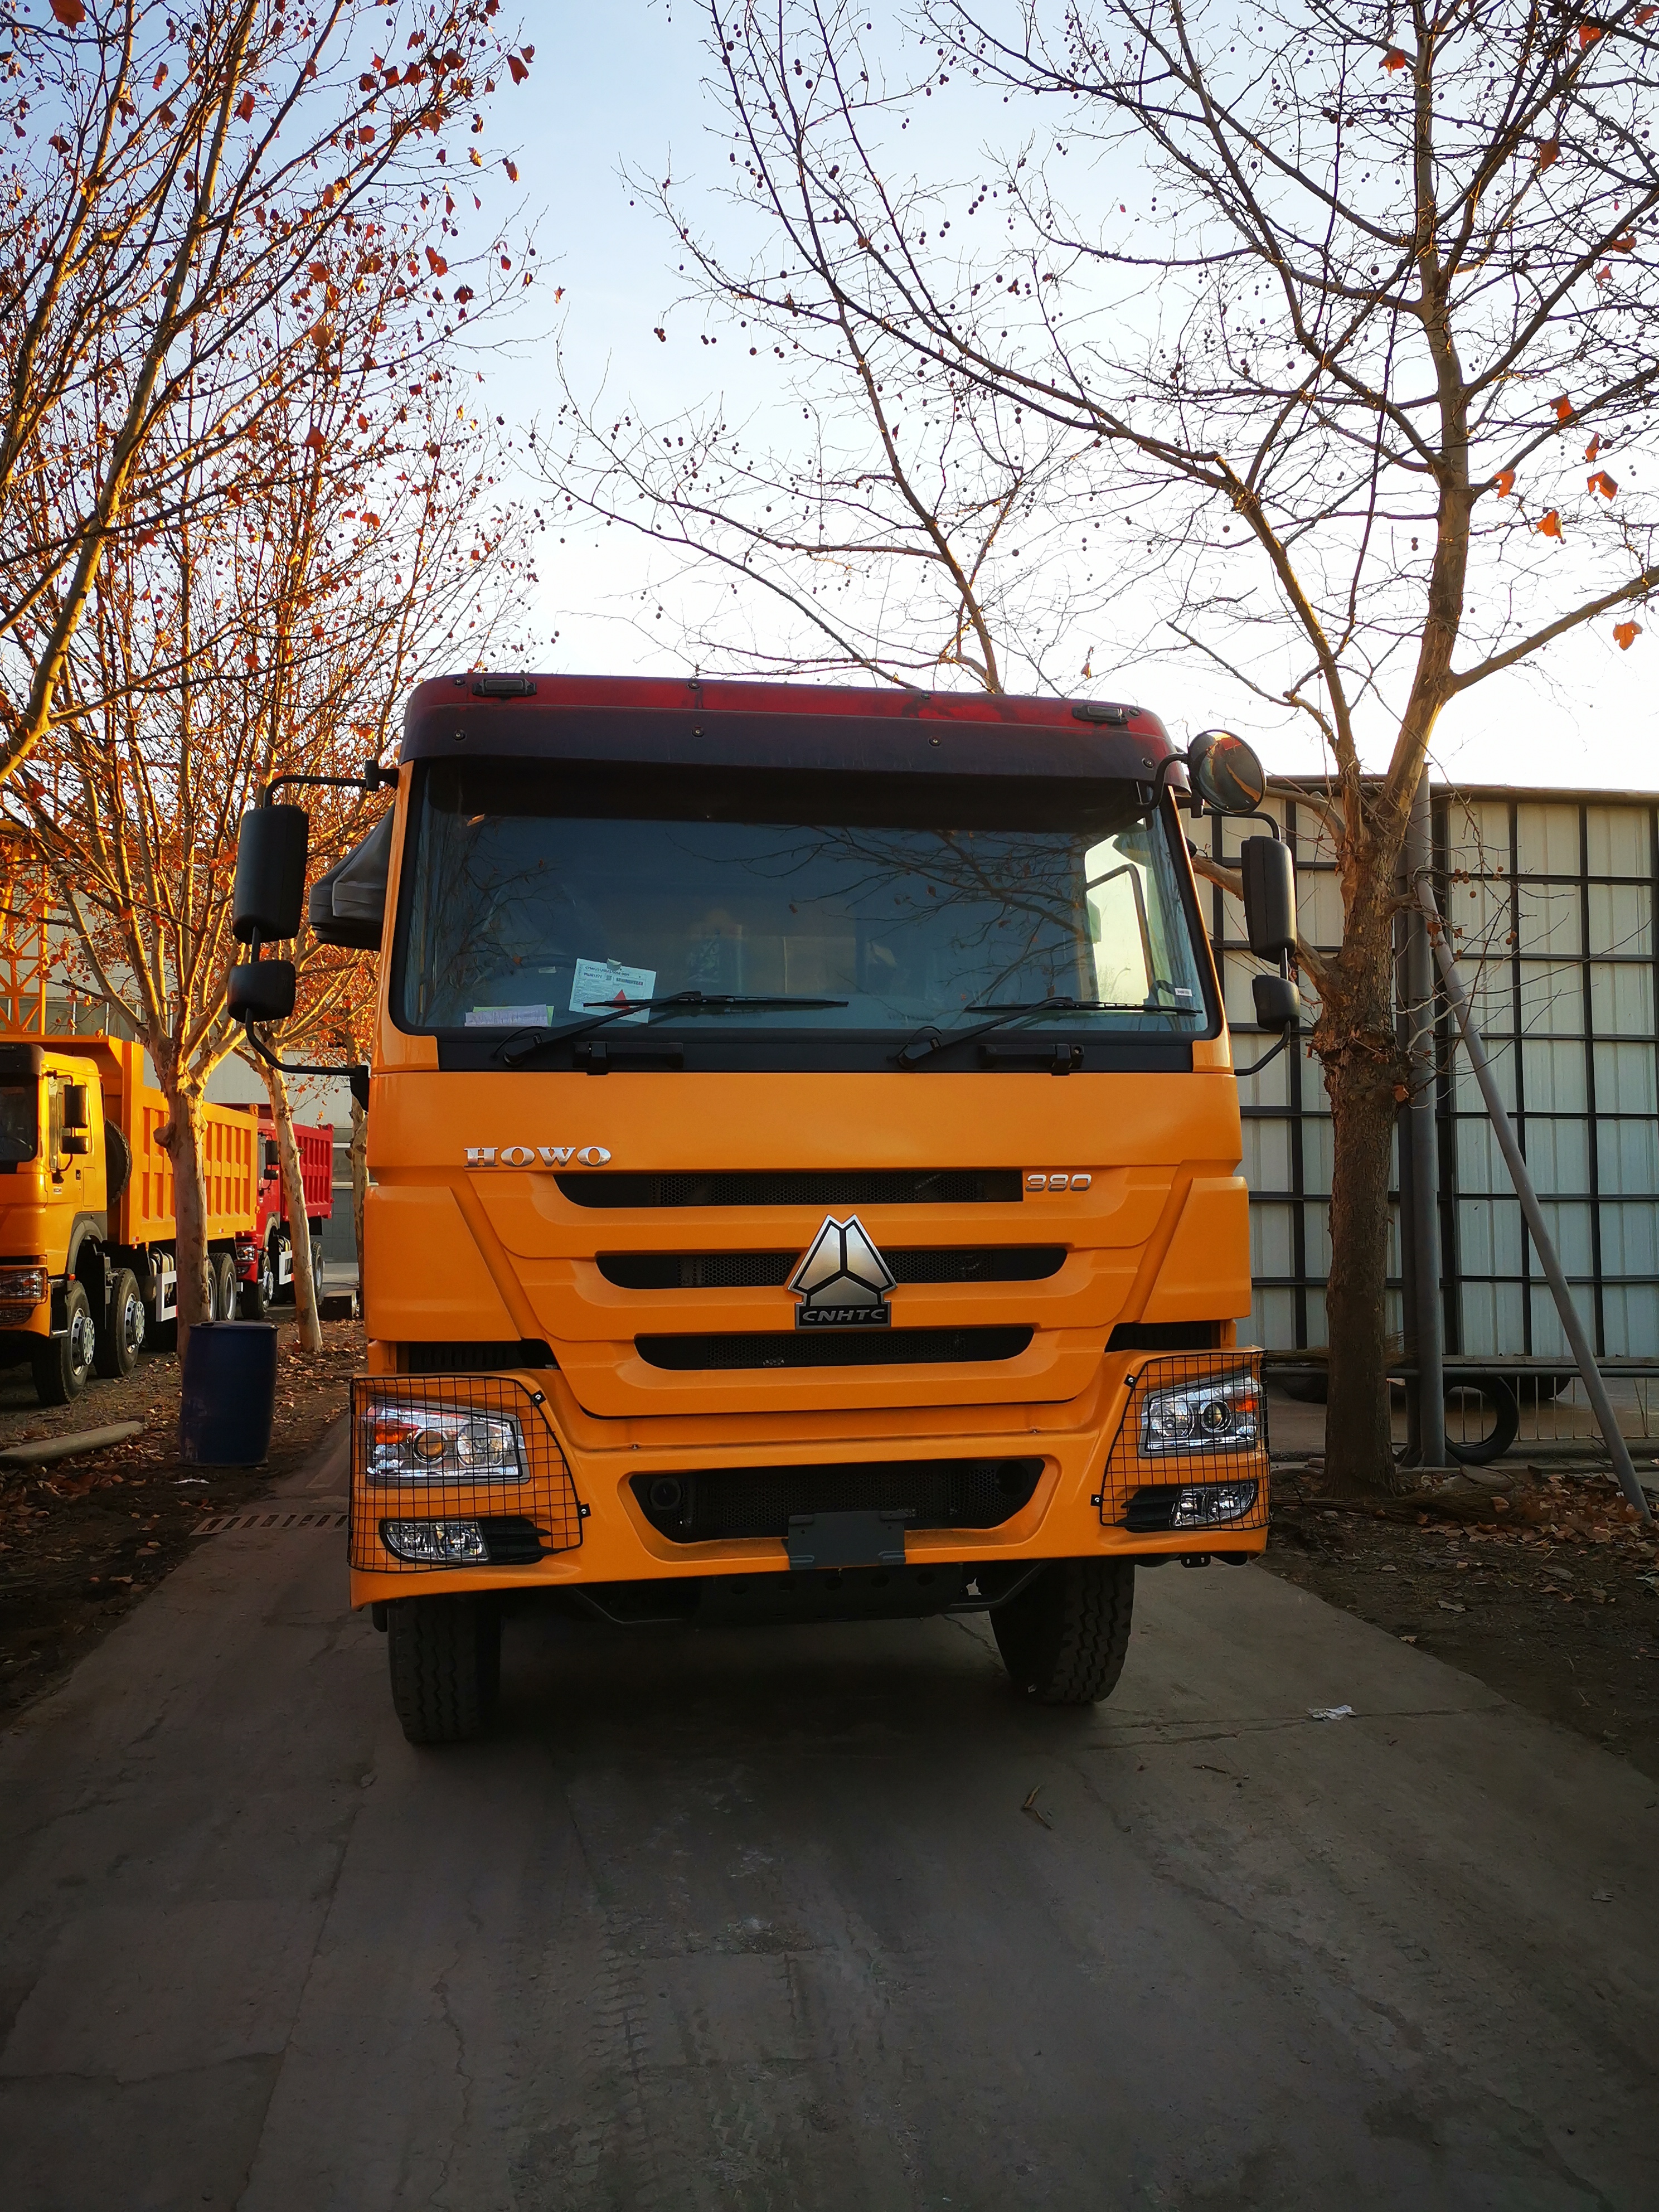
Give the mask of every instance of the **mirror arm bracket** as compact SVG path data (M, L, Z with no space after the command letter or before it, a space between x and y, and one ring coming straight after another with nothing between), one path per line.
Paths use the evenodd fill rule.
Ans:
M356 776L338 776L297 773L283 774L265 785L260 804L268 808L274 803L273 793L288 786L354 789L368 792L397 785L398 770L382 766L377 759L366 762L362 774Z
M1292 1037L1297 1034L1297 1028L1294 1024L1285 1031L1264 1055L1255 1062L1246 1067L1234 1069L1235 1079L1240 1079L1255 1074L1267 1065L1286 1048Z
M360 1074L366 1078L369 1070L365 1063L337 1064L327 1066L284 1062L270 1051L253 1033L252 1023L244 1023L245 1039L248 1046L261 1060L284 1074L343 1078L349 1081Z

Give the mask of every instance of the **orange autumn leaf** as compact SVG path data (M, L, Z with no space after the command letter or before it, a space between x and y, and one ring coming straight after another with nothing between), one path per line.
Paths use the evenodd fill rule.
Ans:
M1628 650L1637 636L1641 634L1641 626L1632 620L1626 620L1614 624L1613 634L1615 640L1621 650Z
M323 433L318 426L313 426L303 442L306 448L319 452L323 450L325 443Z
M508 67L514 83L521 83L527 77L528 70L525 63L516 53L509 53L507 57Z
M1584 453L1585 461L1593 462L1597 459L1601 449L1601 441L1599 432L1594 435Z
M1551 509L1536 526L1537 533L1559 540L1563 534L1558 510Z
M85 19L86 10L81 0L51 0L51 12L59 23L70 29L77 28Z
M1578 26L1577 37L1581 50L1586 49L1602 38L1604 32L1601 27L1589 22Z
M503 166L510 181L516 183L520 176L516 163L509 158L503 157Z
M1400 70L1407 65L1407 58L1402 51L1396 47L1389 49L1382 58L1382 64L1384 70L1391 73Z
M1639 28L1645 27L1659 11L1659 8L1650 4L1646 4L1640 7L1636 10L1633 20L1635 26Z
M1513 493L1516 479L1516 471L1509 467L1499 471L1494 481L1494 489L1500 496L1508 497Z
M1570 420L1574 410L1572 404L1569 397L1563 395L1556 398L1553 404L1559 422L1565 423Z
M254 96L251 91L245 91L234 111L238 118L245 122L251 120L255 111Z
M1559 160L1560 152L1560 143L1559 139L1553 138L1540 143L1538 165L1540 171L1547 169L1552 166Z
M1634 251L1635 240L1633 232L1627 231L1609 242L1609 251L1622 253L1629 253Z
M447 273L448 264L446 258L428 245L424 250L432 273L441 276Z
M1594 491L1599 491L1609 501L1614 499L1618 488L1617 483L1606 471L1599 471L1590 476L1588 481L1589 489Z

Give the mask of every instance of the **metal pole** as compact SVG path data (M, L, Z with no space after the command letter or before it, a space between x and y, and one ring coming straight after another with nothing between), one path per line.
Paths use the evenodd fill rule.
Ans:
M1652 1516L1599 1370L1548 1231L1527 1165L1505 1109L1457 971L1455 961L1429 881L1418 878L1418 898L1430 921L1435 956L1497 1139L1502 1150L1581 1376L1583 1380L1622 1491L1642 1519L1651 1523Z
M1411 1028L1412 1093L1407 1116L1411 1165L1409 1232L1413 1253L1414 1315L1419 1398L1418 1427L1420 1465L1437 1468L1447 1463L1444 1416L1443 1333L1439 1236L1435 1094L1433 956L1425 913L1407 910L1405 970L1407 1019ZM1431 792L1425 763L1413 797L1402 854L1407 881L1427 886L1432 860Z

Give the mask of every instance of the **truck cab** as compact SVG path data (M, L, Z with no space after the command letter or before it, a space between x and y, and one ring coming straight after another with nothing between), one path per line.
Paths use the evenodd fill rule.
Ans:
M108 1289L104 1250L108 1228L108 1153L100 1072L92 1060L44 1043L0 1043L0 1359L29 1362L43 1402L63 1402L79 1389L97 1362L99 1331L106 1324Z
M350 1594L389 1631L394 1701L413 1741L470 1735L488 1717L502 1610L535 1597L623 1621L786 1621L987 1612L1016 1688L1042 1703L1085 1704L1109 1693L1124 1659L1137 1569L1251 1558L1266 1541L1268 1467L1258 1359L1237 1337L1252 1299L1239 1111L1224 1009L1176 805L1188 769L1154 714L1126 704L909 696L779 685L509 676L428 682L410 701L393 813L311 896L313 926L361 945L373 901L382 957L369 1103L364 1288L368 1371L354 1388ZM1201 763L1212 803L1259 804L1254 757L1232 738ZM257 961L233 991L268 1004Z

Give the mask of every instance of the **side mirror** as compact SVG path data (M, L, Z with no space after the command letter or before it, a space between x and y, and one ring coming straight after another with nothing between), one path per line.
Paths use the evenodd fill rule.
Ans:
M1294 982L1287 978L1273 975L1258 974L1253 978L1252 988L1257 1023L1263 1030L1283 1036L1298 1026L1301 1013L1299 994Z
M284 1019L293 1012L295 1001L296 972L294 963L284 960L260 960L236 965L231 969L227 987L227 1008L233 1018L240 1022L267 1023Z
M233 926L237 939L285 940L298 934L303 906L308 840L308 817L303 807L275 805L253 809L241 817L233 901Z
M87 1157L90 1151L90 1136L85 1127L79 1128L65 1128L63 1138L63 1152L67 1157Z
M1227 731L1213 730L1201 732L1188 744L1186 755L1193 791L1204 805L1222 814L1250 814L1260 809L1266 793L1266 775L1257 754L1246 742Z
M1241 846L1243 896L1249 947L1257 957L1276 962L1294 951L1297 936L1297 900L1294 861L1289 846L1274 837L1251 837Z
M63 1120L65 1133L84 1133L89 1127L88 1097L88 1085L81 1083L68 1083L63 1086Z
M262 1154L262 1175L268 1176L280 1172L280 1154L277 1141L272 1139L268 1139L264 1141Z

